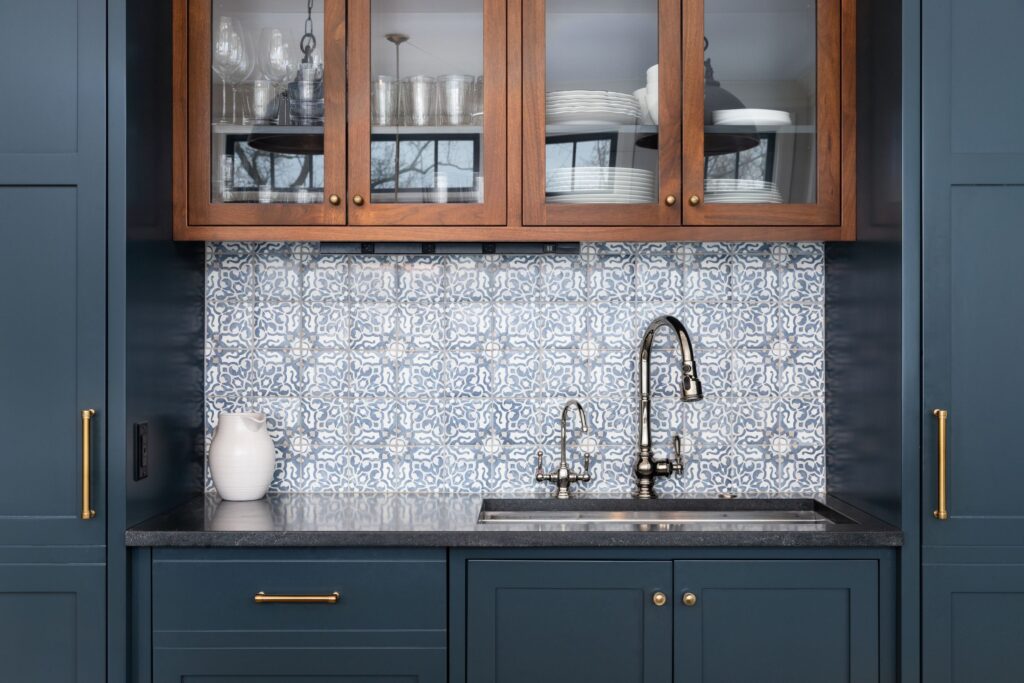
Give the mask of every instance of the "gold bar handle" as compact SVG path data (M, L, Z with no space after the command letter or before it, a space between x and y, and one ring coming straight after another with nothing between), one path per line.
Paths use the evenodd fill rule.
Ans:
M948 411L941 409L934 409L933 414L938 420L938 508L932 513L938 521L948 521L947 490L947 479L948 457L947 435Z
M94 409L89 409L81 411L82 427L82 502L81 519L88 520L95 519L96 513L91 506L91 452L92 436L91 432L92 420L96 413Z
M341 595L337 592L327 595L268 595L261 591L254 596L254 602L258 604L335 604L339 602Z

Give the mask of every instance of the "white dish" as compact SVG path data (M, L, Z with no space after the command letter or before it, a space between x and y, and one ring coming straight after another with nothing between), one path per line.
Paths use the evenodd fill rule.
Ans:
M792 125L792 118L789 112L779 110L759 109L734 109L730 110L720 110L712 112L713 125L776 126L785 126Z
M582 112L576 113L547 114L547 124L568 124L584 126L594 126L633 124L638 120L638 114L632 114L609 112Z
M634 176L649 178L654 178L654 172L644 169L617 166L615 167L602 167L578 166L576 167L555 169L548 174L551 175L563 175L580 176L589 174L596 175L611 175Z
M653 197L641 201L621 198L609 195L589 198L565 197L547 197L547 203L552 204L570 204L574 205L593 204L631 204L635 205L652 204L656 202Z

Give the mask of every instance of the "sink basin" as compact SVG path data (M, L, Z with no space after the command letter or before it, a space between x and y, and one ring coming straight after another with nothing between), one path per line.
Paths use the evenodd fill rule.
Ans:
M578 525L594 524L635 525L656 525L660 527L685 527L697 525L713 525L717 527L732 525L825 525L850 523L849 519L814 499L693 499L679 500L661 499L653 501L588 499L566 500L544 499L489 499L483 501L478 521L481 524Z

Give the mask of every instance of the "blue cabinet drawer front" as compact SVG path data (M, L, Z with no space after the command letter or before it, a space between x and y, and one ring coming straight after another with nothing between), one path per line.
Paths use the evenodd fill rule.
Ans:
M153 622L155 631L364 630L442 630L446 628L446 564L443 551L387 550L345 551L289 550L160 550L153 554ZM336 604L257 604L253 598L260 592L273 596L328 595L337 592L341 596Z

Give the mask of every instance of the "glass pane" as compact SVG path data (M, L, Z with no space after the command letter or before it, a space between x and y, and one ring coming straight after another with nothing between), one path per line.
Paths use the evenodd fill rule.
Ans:
M644 204L656 202L658 190L658 0L548 0L546 23L546 197L549 204Z
M482 161L483 85L483 0L371 0L371 126L370 157L371 201L378 203L482 203L484 190Z
M738 204L813 203L817 201L816 71L816 3L812 0L705 0L705 199L707 203Z
M212 7L212 88L211 99L212 149L211 190L213 203L322 203L324 191L323 78L324 69L322 45L324 38L323 0L214 0Z

